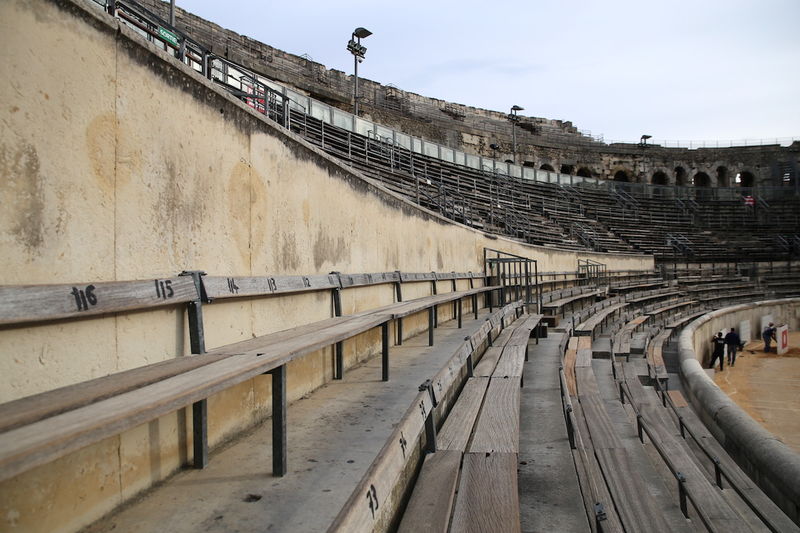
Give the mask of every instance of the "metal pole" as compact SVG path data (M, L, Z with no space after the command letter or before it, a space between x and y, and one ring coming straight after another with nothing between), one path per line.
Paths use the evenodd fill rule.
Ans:
M358 99L358 56L354 54L354 115L358 116L359 112Z
M169 22L171 27L175 28L175 0L171 0L170 3Z

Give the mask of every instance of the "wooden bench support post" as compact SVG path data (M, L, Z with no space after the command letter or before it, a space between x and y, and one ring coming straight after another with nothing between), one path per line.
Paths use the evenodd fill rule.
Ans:
M193 354L202 354L206 352L205 347L202 307L203 302L208 300L202 278L205 272L199 271L184 271L179 276L191 276L195 284L199 298L187 304L187 314L190 338L190 349ZM207 426L208 411L206 398L192 404L193 464L194 468L203 469L208 465L208 449Z
M208 410L207 409L207 399L203 399L192 404L192 420L193 442L193 466L197 469L204 469L208 464L208 450L207 427Z
M457 324L459 329L462 328L462 300L460 297L457 301L456 313L457 317Z
M389 322L387 321L381 325L382 345L382 381L389 381Z
M402 317L398 317L395 322L396 326L397 336L397 340L396 344L399 346L403 344L403 319Z
M434 339L435 309L435 305L428 308L428 334L429 346L434 346Z
M341 341L335 344L334 351L334 366L333 379L338 380L343 379L344 370L343 353L343 342ZM341 295L341 289L337 287L332 290L332 296L334 311L334 316L338 317L342 316ZM338 271L335 275L339 276Z
M343 353L343 343L344 342L340 341L335 344L334 353L335 359L334 370L334 374L333 379L339 380L343 379L344 368Z
M272 376L272 434L273 476L283 477L287 471L287 440L286 417L287 412L286 391L286 365L281 365L270 372Z

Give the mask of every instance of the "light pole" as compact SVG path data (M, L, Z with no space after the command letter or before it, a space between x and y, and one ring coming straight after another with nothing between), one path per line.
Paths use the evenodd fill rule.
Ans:
M517 113L519 111L524 110L524 108L515 104L511 108L511 112L508 117L512 124L512 149L514 164L518 163L517 162L517 151L516 134L516 130L515 126L519 119Z
M347 48L354 56L354 115L358 116L359 111L358 98L359 100L358 89L358 64L364 59L367 48L360 44L360 40L369 36L373 33L362 27L357 27L352 34L351 39L348 43Z

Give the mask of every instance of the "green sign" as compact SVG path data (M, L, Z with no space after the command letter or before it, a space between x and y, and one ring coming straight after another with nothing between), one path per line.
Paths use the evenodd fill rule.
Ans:
M162 27L158 28L159 37L178 48L179 44L178 36L169 30Z

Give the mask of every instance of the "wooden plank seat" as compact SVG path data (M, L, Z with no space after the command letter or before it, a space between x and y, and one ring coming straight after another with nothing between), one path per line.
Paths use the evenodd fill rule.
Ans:
M469 336L446 364L430 381L435 387L431 386L417 396L391 436L341 510L328 531L346 533L372 531L378 521L385 520L391 509L385 503L389 501L414 455L410 450L421 449L427 456L423 461L422 471L433 471L433 475L425 474L425 478L414 491L420 490L420 496L411 498L408 508L416 509L401 524L402 531L428 531L419 524L429 524L437 531L449 523L452 502L447 494L454 488L462 453L466 449L490 379L477 377L468 379L438 434L435 428L435 410L437 406L434 390L444 394L456 384L460 369L469 363L474 355L473 340L479 348L484 341L478 336ZM484 322L485 328L492 328L491 323L519 307L522 303L513 303L494 311L489 320ZM433 458L438 454L443 454L437 459ZM365 493L369 501L365 503Z
M0 307L0 323L7 325L89 317L118 312L144 310L172 305L188 305L192 355L180 357L13 401L0 406L0 476L4 479L104 438L193 403L194 466L207 465L206 397L261 373L271 373L273 378L274 473L279 476L285 472L285 362L382 325L384 379L388 379L388 325L392 314L373 310L356 315L332 318L205 351L201 305L219 299L324 290L340 291L342 287L401 282L401 273L342 275L263 277L204 277L203 272L193 271L171 278L134 281L0 287L4 300ZM434 278L455 280L475 275L448 273ZM210 375L212 364L222 377ZM482 287L465 293L480 294Z
M688 404L678 390L669 391L676 413L680 418L682 424L689 430L684 432L686 439L696 439L704 453L705 459L709 461L713 458L718 459L723 476L723 484L735 484L737 494L756 510L760 518L771 531L790 532L800 532L800 527L791 520L758 486L740 467L711 433Z
M671 530L654 498L646 487L637 467L618 434L605 406L591 365L576 367L577 392L582 415L591 440L592 447L610 494L626 531L659 531L666 532Z
M670 329L681 328L686 324L703 315L709 312L707 309L703 309L694 311L675 317L669 322L664 325L664 327Z
M719 489L712 484L697 464L687 443L680 438L678 430L673 423L666 410L652 391L645 390L633 366L623 363L622 372L625 385L633 400L634 411L649 431L651 441L674 475L678 472L684 476L683 487L689 494L701 521L717 531L750 530L737 511L732 508Z
M698 303L696 300L680 300L672 302L666 302L667 305L660 306L654 309L645 311L647 315L654 317L659 315L673 311L687 306L694 305Z
M631 353L631 346L632 336L635 330L647 321L650 317L646 315L639 315L625 323L621 329L612 337L613 345L613 351L614 355L625 356L629 356Z
M386 323L387 315L378 314L373 316L343 317L326 320L324 328L308 325L245 341L213 350L210 354L224 356L219 360L126 392L4 432L0 436L0 478L6 479L22 471L50 461L65 454L181 408L260 374L278 370L273 376L273 434L277 425L285 424L285 364L295 358ZM273 467L279 476L286 472L285 431L284 426L272 445L278 450L273 455ZM284 382L276 386L276 379Z
M668 291L649 293L631 298L626 298L626 302L633 304L642 304L646 302L674 297L681 295L680 291L674 291L666 290Z
M627 306L627 303L615 303L594 311L586 320L585 320L576 326L573 333L578 336L587 336L594 337L594 330L608 318Z
M429 345L434 346L434 331L437 326L437 306L448 303L456 303L455 314L459 329L462 325L462 302L464 298L471 297L473 310L476 319L478 314L478 295L484 294L486 299L486 306L493 310L492 298L488 295L493 292L501 290L501 286L484 286L461 291L455 291L433 295L403 302L399 302L382 307L380 311L391 315L391 319L396 321L397 331L397 344L402 344L403 327L402 322L403 318L424 311L428 311L428 323ZM368 313L373 311L365 311Z
M596 289L585 291L577 290L573 289L571 295L568 291L567 296L559 295L558 299L552 300L542 304L542 310L546 313L552 313L564 315L566 306L570 306L571 310L573 308L575 303L588 298L594 298L604 293L601 289Z
M649 343L646 350L646 357L648 372L651 378L658 380L665 389L668 388L668 381L669 377L663 359L663 348L666 341L672 335L672 330L666 329L658 333Z
M431 524L437 532L444 524L445 531L452 511L454 525L452 531L472 531L473 519L464 516L477 511L468 507L473 499L484 500L483 494L487 489L486 484L516 485L516 459L519 446L519 389L524 352L518 348L530 338L530 333L540 319L540 315L523 316L500 333L475 370L476 376L468 380L437 436L437 451L426 458L401 523L400 531L421 531L420 527ZM453 501L448 496L455 487L450 483L457 478L458 464L449 454L466 452L455 511L451 509ZM518 498L515 490L508 495L513 499L503 504L510 509L511 515L503 517L502 530L519 521ZM486 464L481 482L477 485L470 468L476 457L495 457ZM508 351L515 352L514 363L492 369L502 353L504 359ZM494 515L484 516L487 511L478 506L480 516L476 522L496 524ZM444 453L448 456L434 461L430 456ZM432 479L431 474L435 470L439 470L441 479ZM512 464L502 457L507 455L516 458ZM482 373L491 374L493 378L481 377Z

